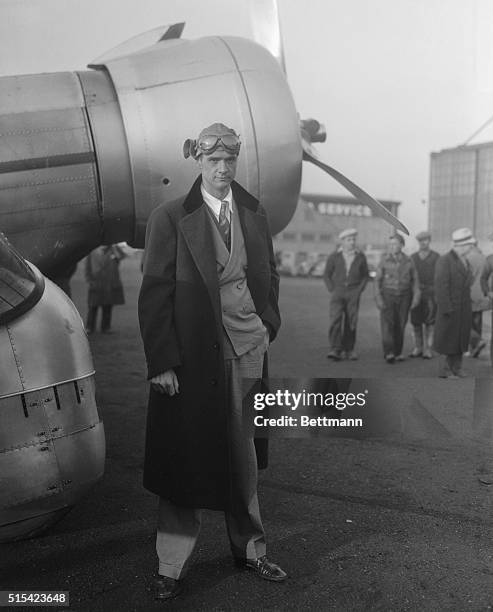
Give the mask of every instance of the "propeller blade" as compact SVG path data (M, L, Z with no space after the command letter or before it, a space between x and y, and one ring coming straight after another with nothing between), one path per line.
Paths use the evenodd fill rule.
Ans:
M286 71L279 15L277 0L249 0L250 14L252 24L254 40L258 43L263 46L275 57L286 75Z
M185 26L185 22L181 22L173 24L161 26L145 32L125 41L109 50L91 62L88 66L94 68L105 64L109 61L124 56L129 55L161 41L180 38Z
M185 26L185 22L178 22L167 27L166 31L164 33L159 40L159 41L175 39L180 38Z
M316 155L312 147L307 141L303 140L303 159L312 163L334 178L338 182L363 204L368 206L374 214L382 218L399 230L408 235L409 231L403 223L392 214L380 203L351 181L346 177L333 168L317 159Z

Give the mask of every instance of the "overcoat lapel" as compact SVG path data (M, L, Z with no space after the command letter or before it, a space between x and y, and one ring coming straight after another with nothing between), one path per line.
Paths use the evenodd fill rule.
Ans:
M248 276L251 278L256 276L257 271L265 267L268 262L263 255L265 252L265 239L267 228L267 224L265 216L261 215L257 212L258 204L257 200L247 192L242 189L239 185L234 183L232 186L233 196L237 204L238 212L244 240L248 264Z
M181 220L179 224L184 238L196 266L207 288L216 315L220 316L221 310L215 251L210 221L207 217L208 213L203 202L200 188L201 180L199 175L183 204L184 208L188 213Z

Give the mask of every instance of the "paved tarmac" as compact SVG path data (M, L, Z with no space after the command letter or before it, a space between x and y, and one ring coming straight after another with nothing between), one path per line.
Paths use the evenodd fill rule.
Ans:
M327 294L319 279L282 279L283 330L271 350L271 375L283 378L345 377L374 379L370 382L387 415L395 409L403 426L398 434L361 439L325 437L272 439L269 468L261 474L259 491L270 556L290 573L285 584L271 584L233 568L221 513L206 512L196 557L182 598L166 605L154 602L150 579L156 568L154 541L156 499L141 487L146 397L145 369L135 309L139 280L138 262L128 260L121 265L128 303L115 309L113 336L96 334L91 339L97 371L97 399L104 418L107 441L106 475L93 491L48 533L32 540L6 544L0 550L0 585L6 589L70 590L71 610L89 611L206 610L493 610L493 546L492 485L484 484L493 470L489 403L491 368L487 354L465 364L472 378L456 381L437 380L436 361L411 360L391 366L382 360L377 312L373 305L370 288L365 294L359 332L360 361L333 363L326 360ZM79 271L73 283L75 302L85 314L85 288ZM474 411L475 376L481 379L483 400Z

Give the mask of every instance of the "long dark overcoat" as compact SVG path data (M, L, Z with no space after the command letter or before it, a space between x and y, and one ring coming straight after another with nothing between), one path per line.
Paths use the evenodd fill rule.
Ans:
M451 250L438 259L435 270L435 296L437 303L437 314L434 335L434 349L441 354L449 355L462 353L468 350L472 316L471 298L470 289L472 281L472 275L469 269L463 265L455 251Z
M231 507L231 444L223 350L223 331L216 259L210 220L200 191L201 181L200 175L185 199L163 204L153 211L147 225L142 285L139 297L139 318L150 379L173 367L179 380L179 393L171 397L157 392L151 387L148 406L144 471L144 487L178 505L200 508L225 509ZM243 233L248 261L247 281L257 312L269 331L272 342L280 325L278 302L279 277L276 269L270 233L265 212L257 200L234 181L231 186ZM260 465L266 457L259 457Z
M91 252L86 259L85 272L86 280L88 283L88 307L124 304L124 293L119 271L119 262L125 257L123 252L117 245L99 247Z

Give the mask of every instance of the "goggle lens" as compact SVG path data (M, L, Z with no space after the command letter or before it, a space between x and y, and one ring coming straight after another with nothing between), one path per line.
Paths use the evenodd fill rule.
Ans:
M240 147L240 141L238 137L232 134L225 134L227 135L220 136L208 135L201 138L198 143L198 147L205 152L212 152L219 146L220 142L226 150L230 152L238 152Z

